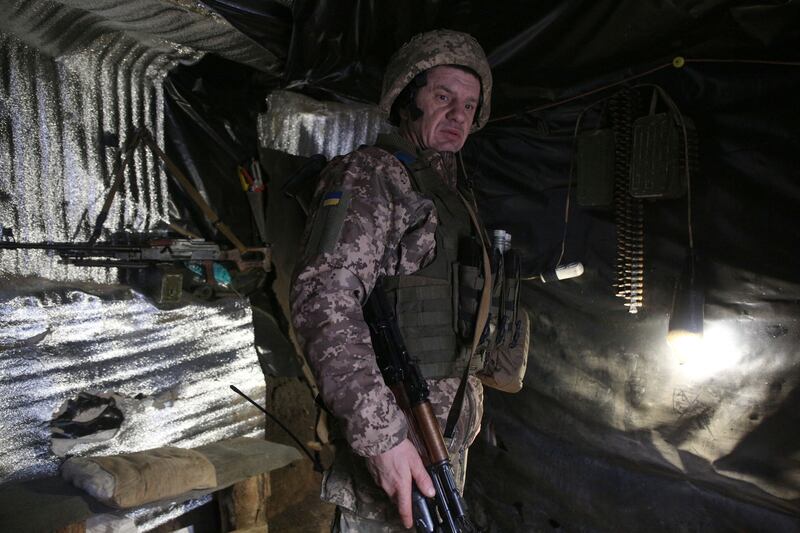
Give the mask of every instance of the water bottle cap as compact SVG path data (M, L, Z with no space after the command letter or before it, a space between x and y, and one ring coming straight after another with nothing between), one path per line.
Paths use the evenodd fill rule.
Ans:
M504 253L510 249L511 237L509 233L504 230L500 229L492 230L492 247L499 250L502 253Z

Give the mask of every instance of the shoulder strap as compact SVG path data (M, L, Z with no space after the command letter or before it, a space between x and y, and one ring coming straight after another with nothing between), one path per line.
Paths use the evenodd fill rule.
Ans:
M447 418L444 434L445 438L452 438L463 404L466 386L470 370L472 357L474 357L487 321L491 302L491 289L492 285L490 260L488 254L486 241L475 210L459 191L459 196L464 203L478 234L482 244L484 283L481 294L481 298L478 310L470 354L470 360L466 366Z
M482 246L484 282L480 300L471 350L471 356L473 356L477 348L487 321L491 302L491 289L492 285L491 272L491 266L486 239L476 213L470 204L459 191L459 195L467 210L479 236Z

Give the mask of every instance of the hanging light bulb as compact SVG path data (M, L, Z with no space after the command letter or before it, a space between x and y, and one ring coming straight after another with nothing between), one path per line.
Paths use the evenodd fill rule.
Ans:
M667 341L682 363L693 357L698 356L704 351L703 340L704 303L705 296L703 280L699 274L697 257L695 253L692 213L692 167L698 163L693 153L696 147L690 140L691 129L676 105L659 87L658 92L663 96L681 128L683 147L683 167L686 184L686 195L687 199L686 210L687 222L688 254L685 266L675 290L668 328Z
M667 342L680 359L684 361L700 353L702 347L704 311L704 286L698 271L697 258L691 250L675 290L668 328Z

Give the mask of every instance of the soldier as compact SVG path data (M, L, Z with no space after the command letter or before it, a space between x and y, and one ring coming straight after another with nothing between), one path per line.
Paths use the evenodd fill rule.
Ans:
M322 498L337 505L336 531L401 531L412 526L411 485L413 481L424 495L433 496L433 484L407 434L407 423L380 374L361 309L380 275L391 291L409 353L420 359L420 367L429 385L434 411L443 429L463 376L466 391L448 447L459 484L463 488L467 449L479 431L483 408L482 383L475 374L497 365L484 358L492 341L484 339L478 350L473 343L476 314L484 283L480 273L486 235L474 223L474 199L459 175L456 155L470 133L484 126L489 116L492 79L486 56L474 37L441 29L416 36L392 57L384 78L380 108L398 128L399 134L380 136L373 147L362 148L332 161L323 172L306 230L305 251L295 271L291 292L292 318L297 337L315 375L324 403L337 419L348 446L338 446L334 464L323 480ZM527 354L527 316L514 310L509 337ZM459 243L470 237L479 265L458 265ZM471 285L454 287L455 269L472 268ZM453 304L456 292L461 296L456 309Z

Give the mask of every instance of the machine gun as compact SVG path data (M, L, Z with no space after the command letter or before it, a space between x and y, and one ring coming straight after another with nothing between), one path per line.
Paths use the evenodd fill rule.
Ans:
M364 306L364 316L369 327L378 365L386 384L392 391L398 404L406 416L409 424L409 437L416 447L433 482L436 494L432 501L422 495L416 485L412 485L412 499L414 524L418 533L444 532L449 533L462 533L474 530L466 514L466 505L455 483L452 467L442 434L429 400L429 389L418 367L406 349L393 308L389 302L379 278L370 296Z
M146 128L140 127L132 131L120 154L113 181L97 216L93 230L87 242L17 242L10 228L0 227L0 250L38 249L59 256L63 264L88 267L114 267L120 269L120 281L142 290L155 304L168 308L179 304L185 288L203 300L211 299L220 292L248 293L260 287L271 268L271 254L269 245L250 247L244 244L220 218L191 182L157 144L152 135ZM123 232L112 233L108 241L98 241L117 193L121 190L127 165L132 164L134 151L142 145L151 150L154 155L163 162L167 172L200 210L209 223L226 238L231 248L223 248L218 244L199 237L171 223L166 224L178 232L173 234L161 231L143 233ZM234 264L238 272L233 273L224 268L225 263Z
M237 249L224 249L216 243L200 239L179 237L163 232L138 233L120 232L112 234L110 240L103 242L39 242L29 243L17 242L9 228L2 228L0 239L0 250L44 250L49 254L58 256L62 264L86 267L112 267L120 269L122 281L142 289L157 304L169 305L179 303L184 287L203 299L209 299L221 290L236 290L231 275L222 265L233 265L239 273L255 272L261 277L270 270L270 253L269 247Z

